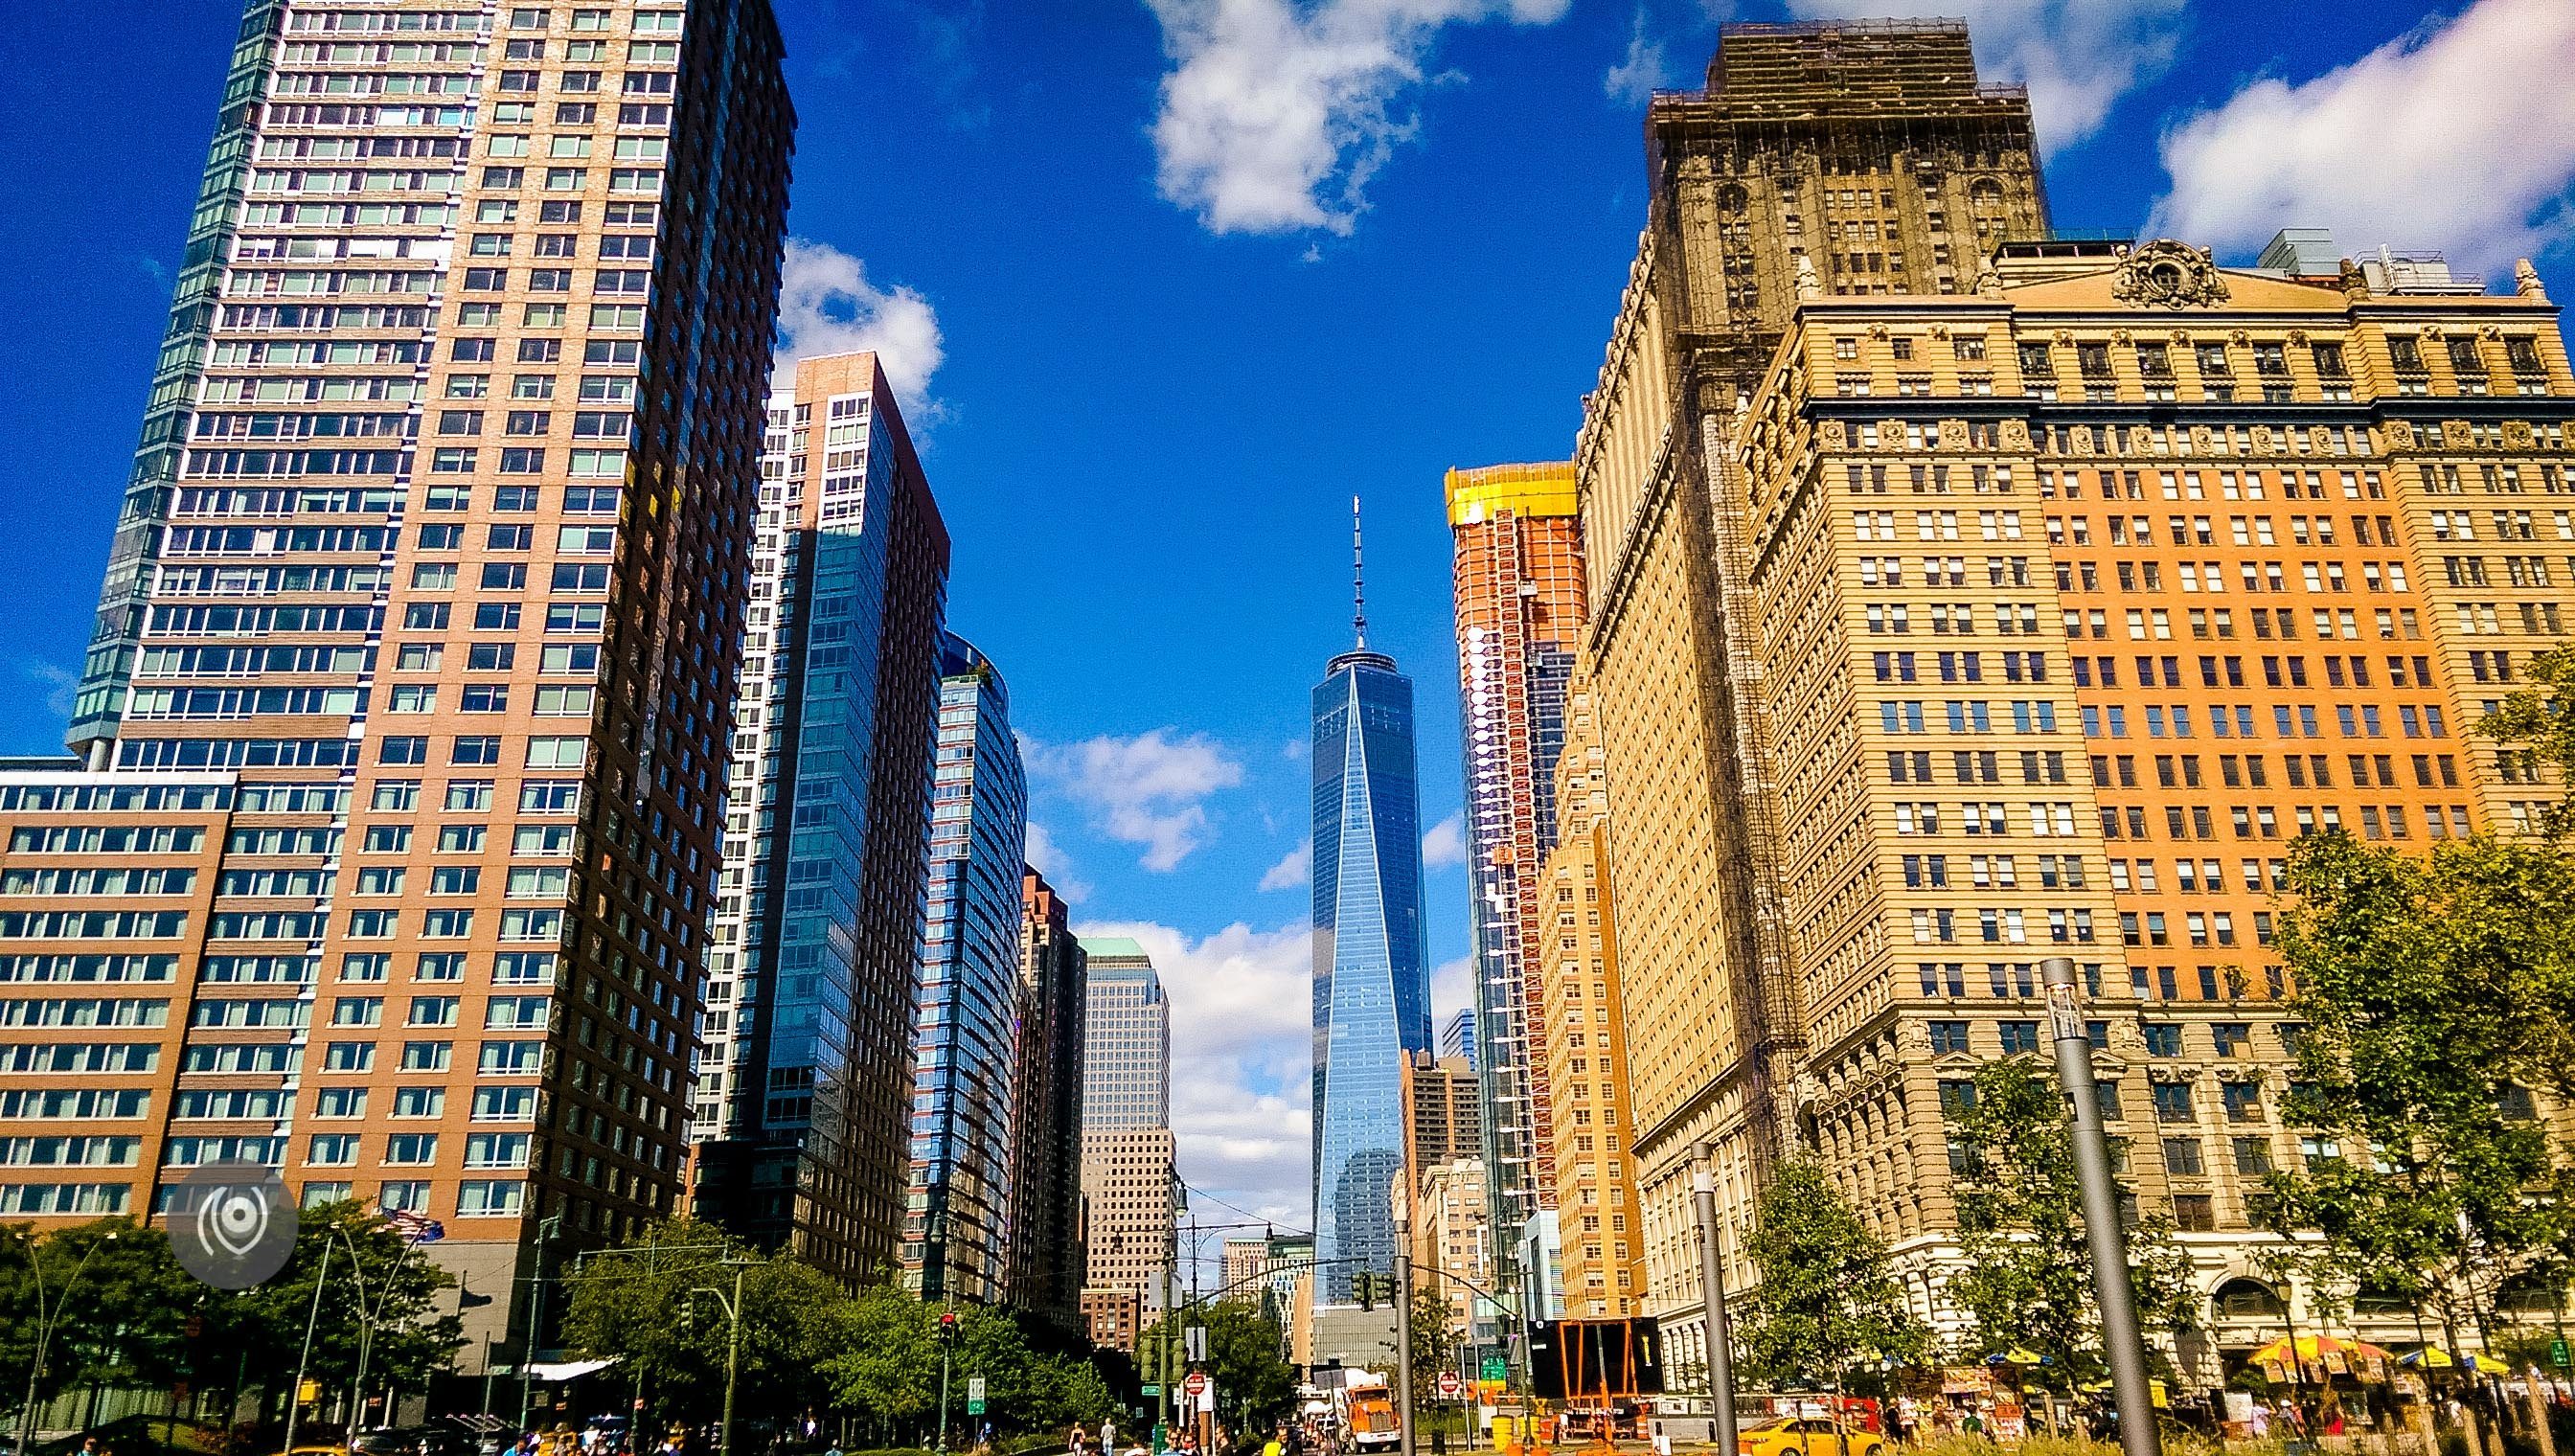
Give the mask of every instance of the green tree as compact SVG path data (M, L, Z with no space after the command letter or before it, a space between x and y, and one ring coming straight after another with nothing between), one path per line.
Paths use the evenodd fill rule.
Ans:
M727 1305L740 1291L740 1382L769 1408L794 1410L817 1402L827 1388L815 1375L815 1358L832 1336L831 1312L841 1293L830 1277L788 1256L762 1253L709 1224L679 1218L650 1225L628 1243L586 1257L563 1277L571 1299L562 1330L567 1346L593 1358L616 1358L642 1398L666 1415L708 1420L721 1412L735 1323Z
M432 1372L448 1369L462 1340L460 1319L439 1309L455 1280L378 1214L351 1200L302 1210L294 1253L285 1269L258 1288L206 1301L202 1312L219 1369L204 1374L224 1378L241 1367L272 1400L285 1396L297 1369L308 1319L314 1314L316 1282L322 1286L308 1375L327 1392L345 1391L364 1354L368 1390L380 1390L385 1381L418 1390Z
M1458 1338L1453 1307L1436 1275L1426 1276L1416 1270L1406 1325L1411 1388L1416 1404L1425 1406L1433 1398L1436 1379L1441 1372L1454 1370Z
M1967 1164L1955 1187L1964 1267L1950 1281L1949 1292L1974 1321L1973 1354L1996 1355L2022 1346L2046 1358L2037 1378L2053 1390L2095 1382L2104 1376L2095 1293L2069 1121L2052 1075L2033 1055L2019 1055L1980 1066L1964 1104L1953 1109ZM2133 1293L2142 1327L2180 1332L2194 1322L2198 1304L2189 1291L2187 1258L2178 1247L2168 1217L2140 1218L2123 1229ZM2149 1341L2149 1358L2164 1358Z
M893 1445L899 1433L914 1434L937 1400L940 1362L933 1331L934 1314L922 1301L888 1281L869 1286L837 1306L831 1316L832 1338L817 1371L831 1387L835 1403L858 1414L882 1444Z
M1746 1300L1742 1340L1757 1374L1775 1381L1813 1380L1841 1390L1854 1366L1884 1358L1913 1362L1928 1352L1928 1330L1909 1312L1889 1268L1886 1247L1844 1202L1815 1161L1802 1157L1781 1163L1761 1197L1746 1252L1759 1274L1758 1284Z
M2437 1317L2456 1349L2464 1316L2508 1279L2563 1279L2563 1253L2575 1243L2575 1169L2537 1115L2526 1086L2567 1086L2570 1030L2546 1005L2562 991L2575 950L2575 872L2556 845L2477 838L2441 843L2421 858L2363 845L2338 831L2304 837L2293 847L2287 883L2298 899L2282 925L2279 947L2297 981L2296 1073L2284 1113L2304 1133L2304 1157L2268 1176L2263 1220L2282 1234L2319 1233L2355 1285L2412 1298Z
M52 1319L39 1400L82 1386L169 1383L189 1375L192 1324L213 1293L179 1267L162 1232L113 1217L41 1233L28 1225L0 1229L0 1406L15 1412L25 1397L39 1333L39 1306Z
M1196 1324L1207 1328L1208 1359L1202 1364L1216 1384L1220 1411L1239 1429L1255 1429L1286 1414L1292 1404L1295 1377L1281 1355L1285 1336L1279 1324L1259 1308L1228 1299L1187 1307L1156 1322L1145 1335L1144 1348L1151 1352L1167 1334L1177 1350L1186 1347L1185 1329Z
M2523 767L2545 765L2555 770L2560 785L2575 784L2575 646L2563 645L2533 657L2523 678L2530 685L2504 700L2480 727L2483 732L2508 744ZM2541 828L2560 837L2575 827L2575 817L2563 800L2546 816Z

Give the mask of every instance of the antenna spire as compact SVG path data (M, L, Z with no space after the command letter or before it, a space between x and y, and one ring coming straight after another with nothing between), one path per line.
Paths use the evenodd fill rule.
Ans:
M1353 630L1357 648L1364 649L1366 621L1364 609L1363 550L1360 515L1361 500L1354 494L1351 501L1352 511L1353 588L1354 600Z

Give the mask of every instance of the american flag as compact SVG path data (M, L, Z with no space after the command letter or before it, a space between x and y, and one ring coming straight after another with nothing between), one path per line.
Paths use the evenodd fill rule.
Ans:
M379 1209L385 1219L406 1241L415 1244L437 1241L443 1238L443 1224L416 1211L408 1209Z

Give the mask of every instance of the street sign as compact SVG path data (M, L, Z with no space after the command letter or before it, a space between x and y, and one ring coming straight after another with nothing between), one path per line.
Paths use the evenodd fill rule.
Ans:
M2561 1337L2552 1339L2550 1343L2550 1361L2553 1366L2564 1368L2570 1366L2570 1352L2568 1340Z
M1196 1401L1202 1397L1209 1385L1209 1378L1205 1372L1194 1371L1187 1376L1183 1382L1183 1390L1191 1400Z
M1505 1357L1488 1355L1483 1358L1480 1365L1480 1378L1489 1381L1502 1381L1508 1379L1508 1364Z
M1143 1398L1149 1399L1157 1399L1163 1394L1163 1386L1158 1383L1147 1383L1142 1385L1140 1393Z
M1459 1379L1453 1371L1443 1371L1438 1374L1435 1384L1438 1396L1443 1399L1452 1399L1457 1396L1461 1388Z
M967 1414L980 1416L986 1413L987 1389L986 1377L980 1376L971 1376L967 1384Z

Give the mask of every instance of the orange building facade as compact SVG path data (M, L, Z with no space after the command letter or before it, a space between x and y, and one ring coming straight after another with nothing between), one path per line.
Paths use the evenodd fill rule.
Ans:
M2287 978L2272 947L2287 846L2302 832L2333 828L2404 849L2528 820L2539 792L2475 728L2533 654L2561 641L2563 587L2575 569L2575 391L2551 306L2525 267L2515 294L2373 288L2357 269L2323 280L2218 268L2184 245L2005 250L1971 297L1807 298L1734 432L1717 487L1753 526L1749 588L1783 835L1781 908L1805 1049L1797 1124L1853 1205L1894 1248L1925 1315L1945 1318L1937 1288L1953 1255L1947 1118L1984 1061L2039 1049L2038 959L2070 955L2089 983L2105 1114L2128 1147L2125 1181L2144 1211L2173 1218L2207 1296L2213 1353L2261 1337L2232 1323L2220 1289L2251 1278L2249 1201L2265 1172L2305 1153L2284 1121ZM1686 1301L1695 1247L1673 1227L1653 1277Z
M1564 698L1584 618L1584 569L1573 469L1568 462L1450 471L1444 485L1453 542L1452 586L1462 705L1475 966L1476 1058L1484 1125L1482 1144L1493 1234L1507 1257L1529 1215L1553 1203L1555 1185L1545 1072L1534 1034L1540 992L1530 968L1542 963L1540 929L1527 916L1543 857L1555 840L1554 761L1561 747Z

